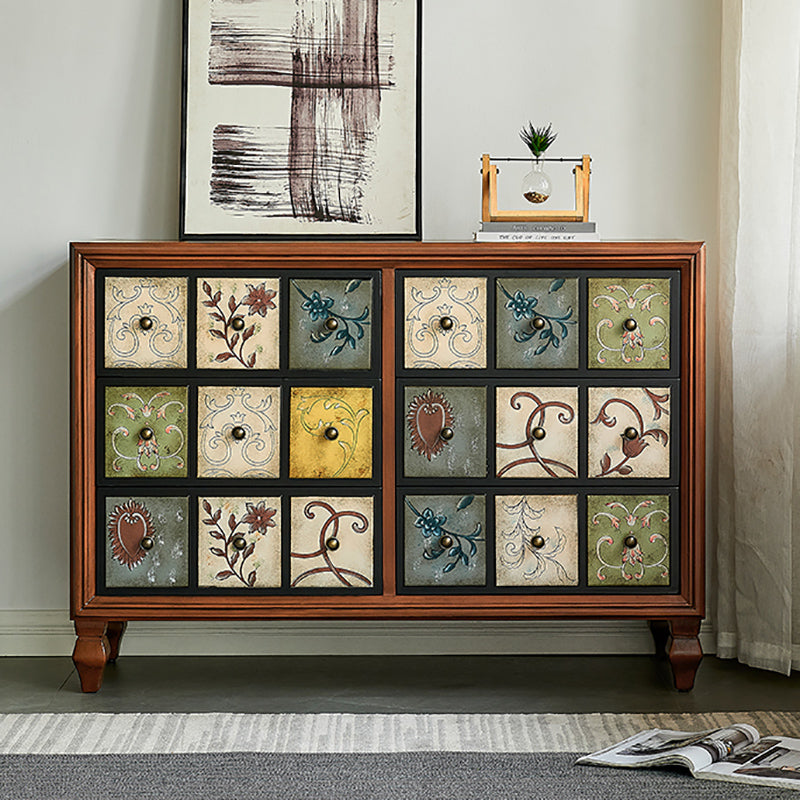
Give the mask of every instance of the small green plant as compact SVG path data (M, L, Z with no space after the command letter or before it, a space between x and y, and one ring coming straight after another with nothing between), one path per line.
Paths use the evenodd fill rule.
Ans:
M552 129L552 123L538 128L534 127L532 122L529 121L526 127L525 125L520 132L520 137L529 149L534 157L538 160L555 140L557 135Z

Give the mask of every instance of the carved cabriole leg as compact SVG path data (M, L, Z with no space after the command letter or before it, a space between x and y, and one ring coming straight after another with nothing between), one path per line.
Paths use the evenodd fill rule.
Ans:
M687 691L693 688L696 673L703 656L702 650L699 639L700 618L674 618L669 620L670 636L667 646L667 653L673 673L675 688L681 691Z
M106 627L106 634L109 646L108 657L108 662L112 663L115 662L119 655L121 643L128 624L126 621L114 621L108 623Z
M110 651L109 643L105 633L106 621L75 619L75 626L77 639L73 653L73 660L79 675L83 692L97 692L102 684L103 672Z
M667 657L667 646L670 634L669 627L669 623L665 620L651 620L649 623L650 630L654 640L655 648L655 654L658 659L663 659Z

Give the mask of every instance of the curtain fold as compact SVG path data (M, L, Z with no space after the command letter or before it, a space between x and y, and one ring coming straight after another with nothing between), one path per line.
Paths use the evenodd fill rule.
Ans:
M800 542L794 548L794 538L800 535L800 349L800 150L798 140L800 105L800 4L794 0L725 0L723 4L720 154L720 251L717 395L717 483L712 489L717 531L715 618L718 656L785 673L800 666Z

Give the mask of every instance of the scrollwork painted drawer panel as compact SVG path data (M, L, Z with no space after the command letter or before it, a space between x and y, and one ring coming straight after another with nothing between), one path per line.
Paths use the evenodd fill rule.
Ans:
M589 278L588 283L588 367L598 369L670 369L670 336L671 282L670 278Z
M578 317L578 278L538 278L512 275L496 279L496 366L500 369L573 369L578 367L579 322Z
M176 277L119 277L105 278L104 364L106 368L185 368L187 364L186 331L187 323L187 279Z
M279 369L279 321L281 294L278 278L231 278L209 277L197 280L197 338L196 359L198 368L217 369Z
M280 474L280 387L259 385L242 387L202 386L198 387L198 477L211 478L278 478Z
M587 498L588 586L665 586L670 584L670 498L666 495L591 495Z
M479 369L487 367L487 333L486 320L487 298L487 277L437 276L433 277L407 277L403 279L404 305L403 329L404 339L404 364L407 369Z
M105 477L187 477L187 388L183 386L140 386L130 387L108 386L105 391Z
M174 588L188 586L188 497L134 496L130 497L108 497L105 501L106 540L105 583L107 587Z
M352 278L347 280L291 278L288 289L289 339L289 368L295 370L367 370L371 369L372 331L374 319L373 278Z

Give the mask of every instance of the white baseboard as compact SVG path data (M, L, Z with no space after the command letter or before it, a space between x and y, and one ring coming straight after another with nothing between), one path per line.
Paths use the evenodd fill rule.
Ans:
M648 654L653 651L653 642L645 622L607 621L479 621L447 622L434 620L429 622L366 621L180 622L131 622L124 638L123 653L127 655L416 655L482 654L585 655ZM76 637L67 610L0 610L0 656L62 656L71 654ZM703 623L700 636L705 653L713 652L713 632L709 623Z

